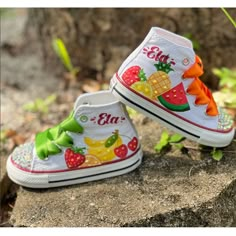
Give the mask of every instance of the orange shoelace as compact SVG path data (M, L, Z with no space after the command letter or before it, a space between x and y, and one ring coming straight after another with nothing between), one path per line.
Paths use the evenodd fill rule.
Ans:
M219 114L218 111L217 106L215 102L211 92L207 87L199 78L204 72L203 71L203 65L201 60L197 55L196 57L195 62L188 70L184 72L183 77L183 78L187 79L190 78L194 78L194 80L189 86L187 90L188 94L196 96L195 104L198 105L207 105L206 113L210 116L215 116Z

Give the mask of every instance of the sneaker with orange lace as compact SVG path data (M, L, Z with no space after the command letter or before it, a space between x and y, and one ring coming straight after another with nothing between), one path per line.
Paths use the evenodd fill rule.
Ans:
M76 184L86 182L107 178L124 174L136 169L141 163L142 159L142 152L136 131L123 104L120 103L109 90L93 93L83 94L79 96L71 113L65 120L53 127L37 134L34 142L28 142L16 148L7 160L7 172L9 177L16 183L20 185L32 188L45 188Z
M233 120L223 109L218 107L214 100L210 91L199 78L203 73L203 64L200 58L194 52L191 41L183 37L157 27L153 27L147 35L143 42L133 51L123 63L116 74L112 78L110 86L112 92L120 101L168 127L190 139L196 141L201 144L216 147L223 147L229 145L232 140L234 135Z

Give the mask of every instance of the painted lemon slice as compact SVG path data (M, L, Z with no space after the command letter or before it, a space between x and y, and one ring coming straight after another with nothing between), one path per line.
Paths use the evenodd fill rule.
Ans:
M140 81L141 82L137 82L132 85L131 88L140 93L146 97L150 98L151 100L153 95L153 90L150 84L148 84L145 80L144 82Z

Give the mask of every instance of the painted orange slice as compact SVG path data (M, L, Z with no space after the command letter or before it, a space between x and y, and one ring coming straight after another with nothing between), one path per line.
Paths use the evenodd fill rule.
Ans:
M90 154L86 154L85 157L86 158L85 161L80 167L87 167L94 166L102 164L102 162L95 156Z

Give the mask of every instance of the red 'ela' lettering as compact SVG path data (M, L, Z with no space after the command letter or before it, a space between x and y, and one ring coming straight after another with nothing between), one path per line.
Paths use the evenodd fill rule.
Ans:
M118 123L120 118L118 117L113 116L110 114L105 113L101 113L99 116L98 120L98 124L101 125L112 124L116 124Z

